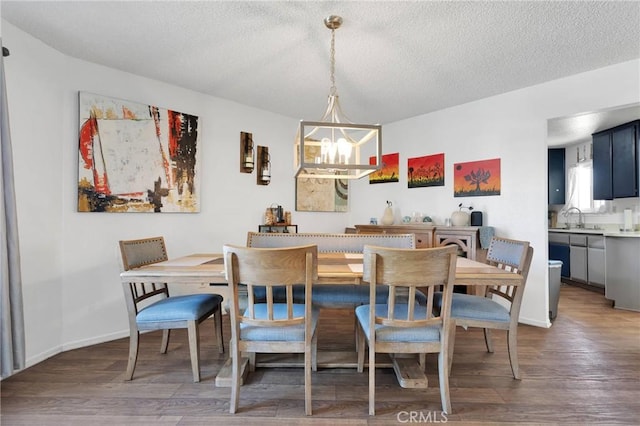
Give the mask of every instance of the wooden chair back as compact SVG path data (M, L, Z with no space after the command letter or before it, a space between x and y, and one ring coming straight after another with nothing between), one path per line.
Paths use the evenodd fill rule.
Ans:
M317 268L317 247L313 245L296 247L274 248L265 249L225 245L224 250L225 267L228 281L232 291L231 309L232 317L232 327L241 322L261 326L286 326L304 323L304 317L293 317L293 284L305 284L305 304L311 309L311 286L318 277ZM255 302L253 295L253 286L266 287L266 302L268 315L268 319L256 319L254 311ZM274 318L274 287L286 287L287 317L279 319ZM243 314L239 314L239 285L246 285L248 294L247 307Z
M487 254L487 263L502 269L508 270L519 274L523 277L521 285L515 286L489 286L486 290L485 297L499 297L506 300L511 303L511 315L517 321L519 315L519 311L533 255L533 247L529 246L529 242L498 237L493 237L491 241Z
M168 260L167 251L163 237L152 237L141 239L119 241L122 260L124 270L128 270L139 267ZM160 298L169 297L168 286L164 283L129 283L124 285L126 300L130 318L130 322L135 323L135 316L139 310L138 305L143 301L152 297L157 296Z
M365 246L363 258L363 281L370 283L370 304L375 305L376 296L375 287L381 285L387 286L389 291L387 316L375 316L374 323L397 327L409 327L442 325L448 320L450 313L450 303L455 277L457 250L456 246L447 246L423 249L400 249ZM422 317L415 316L416 296L416 290L419 286L422 291L427 291L426 315ZM434 291L443 289L443 307L438 314L434 316L433 305ZM407 303L407 313L406 318L396 318L395 311L398 303ZM374 316L375 310L371 309L371 315Z
M142 266L168 260L167 251L163 237L153 237L142 239L119 241L124 270L128 270Z

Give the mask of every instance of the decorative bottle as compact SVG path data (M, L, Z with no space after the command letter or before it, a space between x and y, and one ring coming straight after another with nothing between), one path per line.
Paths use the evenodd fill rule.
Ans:
M392 202L388 201L387 202L387 206L384 211L381 221L382 225L392 225L394 221L394 219L392 207Z

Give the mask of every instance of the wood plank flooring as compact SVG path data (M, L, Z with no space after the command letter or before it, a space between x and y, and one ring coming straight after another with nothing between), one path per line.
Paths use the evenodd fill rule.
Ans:
M237 415L228 414L230 389L215 387L215 376L228 354L218 354L210 320L205 322L201 338L202 382L192 383L186 332L174 332L167 355L159 354L160 333L142 335L139 361L132 382L123 381L127 358L128 338L58 354L1 382L0 421L2 425L197 425L221 423L228 425L280 425L302 424L368 425L409 423L411 413L416 422L475 424L637 424L640 414L640 313L612 309L602 295L576 287L562 285L557 319L549 330L523 325L519 329L519 350L522 381L514 380L511 375L504 333L494 332L495 353L487 354L481 331L458 329L450 384L453 414L443 417L440 411L436 356L428 356L427 372L430 387L426 389L401 389L397 383L392 368L377 370L377 416L369 417L367 401L367 372L359 374L353 369L323 369L313 374L313 417L305 417L303 370L298 368L259 369L250 374L240 394L240 407ZM353 317L348 312L331 310L321 313L319 349L354 350ZM225 317L225 341L230 335L228 319Z

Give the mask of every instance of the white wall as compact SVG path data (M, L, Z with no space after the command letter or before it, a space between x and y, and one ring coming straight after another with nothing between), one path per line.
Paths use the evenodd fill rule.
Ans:
M530 241L535 251L521 313L521 321L533 325L548 326L547 225L547 119L639 102L640 98L640 61L637 60L581 74L398 122L384 126L384 153L400 152L400 182L396 183L369 185L367 181L359 181L352 186L350 224L368 223L370 217L381 217L387 199L393 202L397 219L417 210L429 215L439 224L462 202L484 212L484 224L495 227L498 234L506 237ZM501 196L453 198L453 163L501 157ZM407 189L407 158L445 152L445 187Z
M62 87L58 82L63 74L64 59L53 50L39 48L38 44L29 39L15 40L11 35L11 26L3 21L3 44L11 50L11 56L4 58L13 152L21 254L27 353L28 361L34 354L43 352L56 353L60 347L64 325L62 321L62 288L64 272L62 266L63 250L62 203L60 192L63 176L61 143L63 127L58 113L61 109ZM38 56L26 55L33 48Z
M401 152L400 183L369 185L366 179L351 184L349 214L294 212L293 141L300 117L288 118L64 56L4 21L2 28L3 43L12 50L5 63L17 184L28 366L58 352L127 335L125 307L118 277L120 269L117 240L164 234L172 257L198 251L219 251L225 242L243 244L247 231L256 229L266 207L275 202L291 211L302 232L341 232L347 224L368 223L369 217L381 215L387 199L404 215L418 209L441 221L462 201L485 213L485 224L496 226L501 235L530 240L536 252L521 318L529 323L547 327L546 262L546 119L638 102L638 60L395 123L384 127L385 153ZM109 214L76 212L78 125L77 91L86 91L133 101L152 104L198 115L201 123L202 199L200 214ZM460 199L452 196L452 163L498 157L502 159L502 196ZM256 186L255 176L238 172L239 132L251 131L257 144L269 146L273 165L271 186ZM445 151L447 176L445 188L406 189L406 158Z

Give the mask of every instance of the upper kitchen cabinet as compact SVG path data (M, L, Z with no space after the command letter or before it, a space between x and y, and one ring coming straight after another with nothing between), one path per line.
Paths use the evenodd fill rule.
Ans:
M548 149L548 204L565 204L565 148Z
M609 200L613 199L612 170L612 159L611 132L607 131L606 132L594 134L592 141L593 171L593 198L596 200Z
M638 153L640 149L639 142L640 119L610 129L593 134L593 198L598 200L633 197L639 197L639 170L640 166Z

